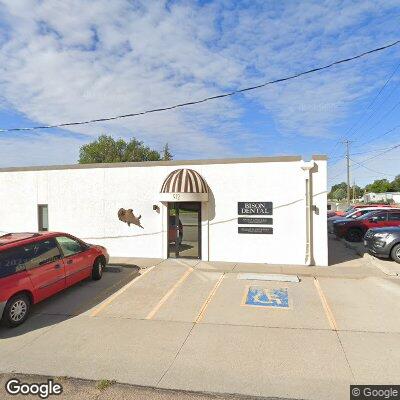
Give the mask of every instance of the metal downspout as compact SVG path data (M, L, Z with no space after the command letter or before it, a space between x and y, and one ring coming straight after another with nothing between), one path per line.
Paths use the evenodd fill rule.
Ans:
M313 161L306 162L302 160L302 165L301 167L305 173L306 193L306 240L305 263L308 267L309 266L315 265L313 254L313 195L312 174L312 170L315 166L315 162Z

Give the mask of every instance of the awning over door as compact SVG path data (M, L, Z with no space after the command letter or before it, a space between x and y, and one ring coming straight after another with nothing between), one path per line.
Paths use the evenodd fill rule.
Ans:
M207 184L199 173L191 169L179 169L170 173L164 181L160 193L160 200L163 201L173 202L182 201L208 201L209 192Z

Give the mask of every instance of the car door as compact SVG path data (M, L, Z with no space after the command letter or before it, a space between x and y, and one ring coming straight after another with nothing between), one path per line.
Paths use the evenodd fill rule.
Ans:
M92 268L92 257L87 246L86 246L78 240L69 236L57 236L56 240L61 250L65 267L66 285L68 287L90 276Z
M34 294L35 302L40 301L64 289L65 287L65 271L60 251L54 238L51 238L35 242L22 246L24 252L25 266L35 292Z
M367 229L386 226L386 223L388 219L388 213L387 211L383 211L381 212L376 213L370 218L369 218L365 221L365 225L367 225Z
M400 226L400 210L399 212L395 211L397 212L389 212L388 215L388 220L386 226Z

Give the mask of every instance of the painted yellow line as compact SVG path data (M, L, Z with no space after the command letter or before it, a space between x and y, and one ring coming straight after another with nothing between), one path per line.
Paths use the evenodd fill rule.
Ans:
M215 294L219 286L220 286L225 275L223 272L219 279L214 286L209 295L203 304L198 315L194 321L195 323L199 323L203 317L205 313L205 311L209 304L212 298Z
M133 280L116 292L102 303L95 309L94 309L90 315L91 317L95 317L96 316L102 311L114 300L120 295L124 292L130 287L138 281L149 272L156 267L152 266L144 271L140 276Z
M121 284L124 280L128 280L136 274L137 274L137 271L132 271L128 276L121 279L109 287L105 288L104 292L103 292L91 299L90 300L93 304L108 292L112 292L113 289ZM85 312L85 306L81 306L72 312L71 314L75 316Z
M338 328L334 317L330 307L320 285L319 281L315 276L314 279L314 284L316 288L320 298L326 315L329 323L332 330L337 331L338 331Z
M161 307L163 305L176 289L178 287L182 284L193 271L193 268L189 267L188 269L183 275L171 288L163 297L159 302L149 313L145 318L146 319L152 319L153 317Z

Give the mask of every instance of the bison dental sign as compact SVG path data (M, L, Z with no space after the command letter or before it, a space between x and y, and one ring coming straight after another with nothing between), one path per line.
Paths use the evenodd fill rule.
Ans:
M238 202L238 215L272 215L272 202Z
M238 217L238 224L257 225L270 225L274 222L272 218L258 217L253 217L253 216L272 215L273 206L272 202L238 202L238 215L247 215L250 217ZM273 234L273 227L254 226L246 227L238 226L238 234Z

